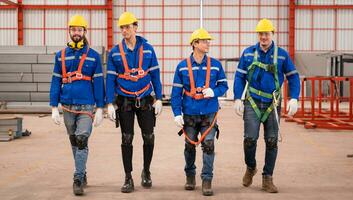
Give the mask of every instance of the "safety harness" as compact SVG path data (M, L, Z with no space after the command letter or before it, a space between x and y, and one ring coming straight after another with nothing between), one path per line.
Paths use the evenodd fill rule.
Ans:
M81 57L77 71L71 72L66 73L65 55L65 53L66 49L64 48L61 52L62 73L62 83L66 84L69 83L80 80L90 81L93 79L89 76L86 76L82 74L82 68L90 48L88 47L87 46L87 51Z
M257 116L261 121L261 122L265 122L268 117L272 111L272 110L278 106L278 99L279 101L281 95L280 90L280 85L278 75L278 68L277 64L278 54L278 47L274 46L273 64L265 64L257 60L258 56L258 54L257 50L255 50L252 64L248 67L248 88L246 89L247 99L249 101ZM267 93L257 89L250 86L251 84L252 76L254 72L256 67L260 68L264 70L273 74L275 82L275 89L271 95L271 93ZM265 112L261 112L259 108L257 106L254 100L251 96L250 93L252 93L265 98L272 99L272 103L267 109Z
M215 125L216 120L217 118L218 112L216 112L213 120L209 127L202 133L200 139L197 141L196 142L191 139L187 136L187 134L184 129L183 127L178 133L179 137L180 136L183 134L185 136L186 140L188 140L190 144L196 145L196 146L200 144L205 138L209 133L211 130ZM216 137L218 140L218 137L219 131L217 127L217 133Z
M89 76L86 76L82 74L82 68L85 60L87 56L88 52L90 48L87 45L87 51L81 57L77 71L71 72L66 73L65 54L66 49L65 48L61 51L61 55L62 73L62 83L65 84L72 83L72 82L80 80L90 81L93 79ZM72 110L62 105L62 109L68 112L78 114L85 114L89 116L93 119L94 119L94 114L90 112L84 111L78 111Z
M137 69L135 68L130 69L128 65L124 49L123 48L123 44L119 42L119 49L121 57L123 62L124 68L124 73L122 74L117 74L118 77L121 78L132 81L136 82L147 75L149 71L149 69L145 71L142 67L143 65L143 45L140 46L139 51L139 65ZM136 101L135 105L137 109L141 106L140 101L140 96L145 92L152 86L149 82L147 85L140 90L133 92L134 91L129 91L120 86L121 91L125 93L126 94L133 95L136 97Z
M193 75L192 67L190 58L185 59L187 60L187 63L188 71L190 82L190 91L184 90L184 94L191 97L196 100L203 99L205 98L201 91L204 89L209 88L210 80L210 73L211 69L210 64L210 57L207 57L207 64L205 86L203 87L195 87L195 83Z
M124 67L124 73L122 74L118 74L118 77L121 78L128 80L130 80L136 82L141 78L145 77L148 74L149 70L144 71L142 67L143 61L143 45L140 46L139 51L139 65L137 69L136 68L130 69L128 66L128 65L125 53L123 47L122 43L119 43L119 45L120 55L121 55ZM135 75L133 74L137 73L137 75Z

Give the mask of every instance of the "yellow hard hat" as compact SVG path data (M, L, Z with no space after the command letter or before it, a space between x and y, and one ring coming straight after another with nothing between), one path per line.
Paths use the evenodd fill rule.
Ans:
M263 19L259 21L256 27L256 32L275 32L275 29L271 21L267 19Z
M192 45L193 41L197 39L207 39L211 40L213 39L209 33L203 28L198 28L200 29L195 30L191 35L189 43Z
M138 21L136 17L130 12L124 12L124 14L123 12L119 18L118 23L119 28L121 26L132 24Z
M83 16L79 15L75 15L71 17L69 22L68 25L69 27L73 26L77 26L84 27L86 30L87 28L87 22L84 18Z

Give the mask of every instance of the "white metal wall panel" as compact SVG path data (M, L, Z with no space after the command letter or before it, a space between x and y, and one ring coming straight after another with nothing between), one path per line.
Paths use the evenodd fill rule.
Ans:
M338 21L337 24L337 28L341 30L338 30L337 33L337 49L340 50L344 51L348 50L352 50L353 44L353 36L352 38L353 32L353 22L352 18L353 14L353 10L340 10L339 12L338 10L337 17Z
M42 10L25 10L24 13L24 25L23 23L24 29L24 45L33 46L40 46L44 45L44 29L43 31L44 23L44 11Z
M0 45L17 45L17 11L15 10L0 10Z
M298 0L297 3L299 5L311 5L309 4L314 5L333 5L333 4L335 0Z
M353 5L353 1L351 0L335 0L337 5Z
M314 13L313 14L314 20L313 22L314 28L334 28L334 11L332 10L316 10L312 12Z
M303 31L296 30L295 33L296 37L295 38L295 46L299 51L306 50L310 50L311 46L311 32L308 30L301 30Z

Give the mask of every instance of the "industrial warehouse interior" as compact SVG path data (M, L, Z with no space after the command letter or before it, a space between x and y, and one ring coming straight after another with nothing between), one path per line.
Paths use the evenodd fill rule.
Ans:
M0 0L0 200L34 199L223 199L258 199L349 200L353 198L353 0Z

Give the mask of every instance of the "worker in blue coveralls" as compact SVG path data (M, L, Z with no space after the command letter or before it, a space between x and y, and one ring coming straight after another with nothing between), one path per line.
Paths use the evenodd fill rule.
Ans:
M122 136L121 150L125 174L125 181L121 189L122 193L131 193L134 189L134 184L131 173L133 169L132 164L134 128L134 119L136 114L138 123L142 133L143 142L143 157L144 163L141 178L142 178L141 185L145 188L151 188L152 184L150 166L153 157L154 141L155 140L154 129L156 121L156 116L162 113L162 87L160 79L160 70L155 52L152 46L143 37L135 35L139 24L136 18L131 12L125 12L119 17L118 24L124 40L110 50L107 65L107 81L106 86L108 109L108 115L110 119L116 122L116 127L120 124ZM116 110L113 104L113 102L118 106ZM154 92L155 97L151 96Z
M179 63L175 72L171 97L171 105L175 118L175 122L178 127L182 128L180 135L184 132L185 138L185 144L184 155L186 164L184 169L186 176L185 190L194 190L196 183L195 179L196 171L195 161L196 153L195 145L202 144L203 156L203 166L201 174L202 184L202 195L209 196L213 195L212 185L213 171L213 166L215 154L214 138L218 132L218 128L216 122L216 118L219 107L218 97L224 95L228 88L227 81L224 71L220 62L216 59L212 58L207 55L209 51L211 36L205 29L201 28L193 32L190 39L190 45L192 46L193 52L190 56ZM201 133L201 137L197 138L199 133Z
M288 115L292 116L297 112L300 87L299 75L291 59L286 51L275 44L272 39L275 29L271 21L267 19L261 19L256 27L258 39L258 43L245 49L242 55L237 69L235 75L234 88L234 98L235 100L234 107L238 115L243 115L244 123L244 144L245 161L247 168L243 180L243 186L248 187L252 184L252 180L257 171L257 167L255 158L257 142L261 122L264 126L264 137L266 145L265 162L262 175L262 189L267 192L272 193L277 193L278 189L273 183L272 177L278 150L278 139L281 103L281 86L284 80L284 76L288 79L291 98L287 106Z
M66 48L57 53L55 57L55 64L53 72L50 90L50 104L52 107L52 118L56 124L60 125L61 122L58 107L59 102L63 110L64 121L70 141L75 162L75 171L74 176L73 191L75 195L82 195L84 192L83 187L87 185L86 168L86 164L88 156L88 140L92 131L92 122L95 126L99 126L103 120L103 108L105 104L104 81L100 56L96 51L90 48L86 38L87 30L87 22L81 15L74 15L69 22L69 32L71 40Z

